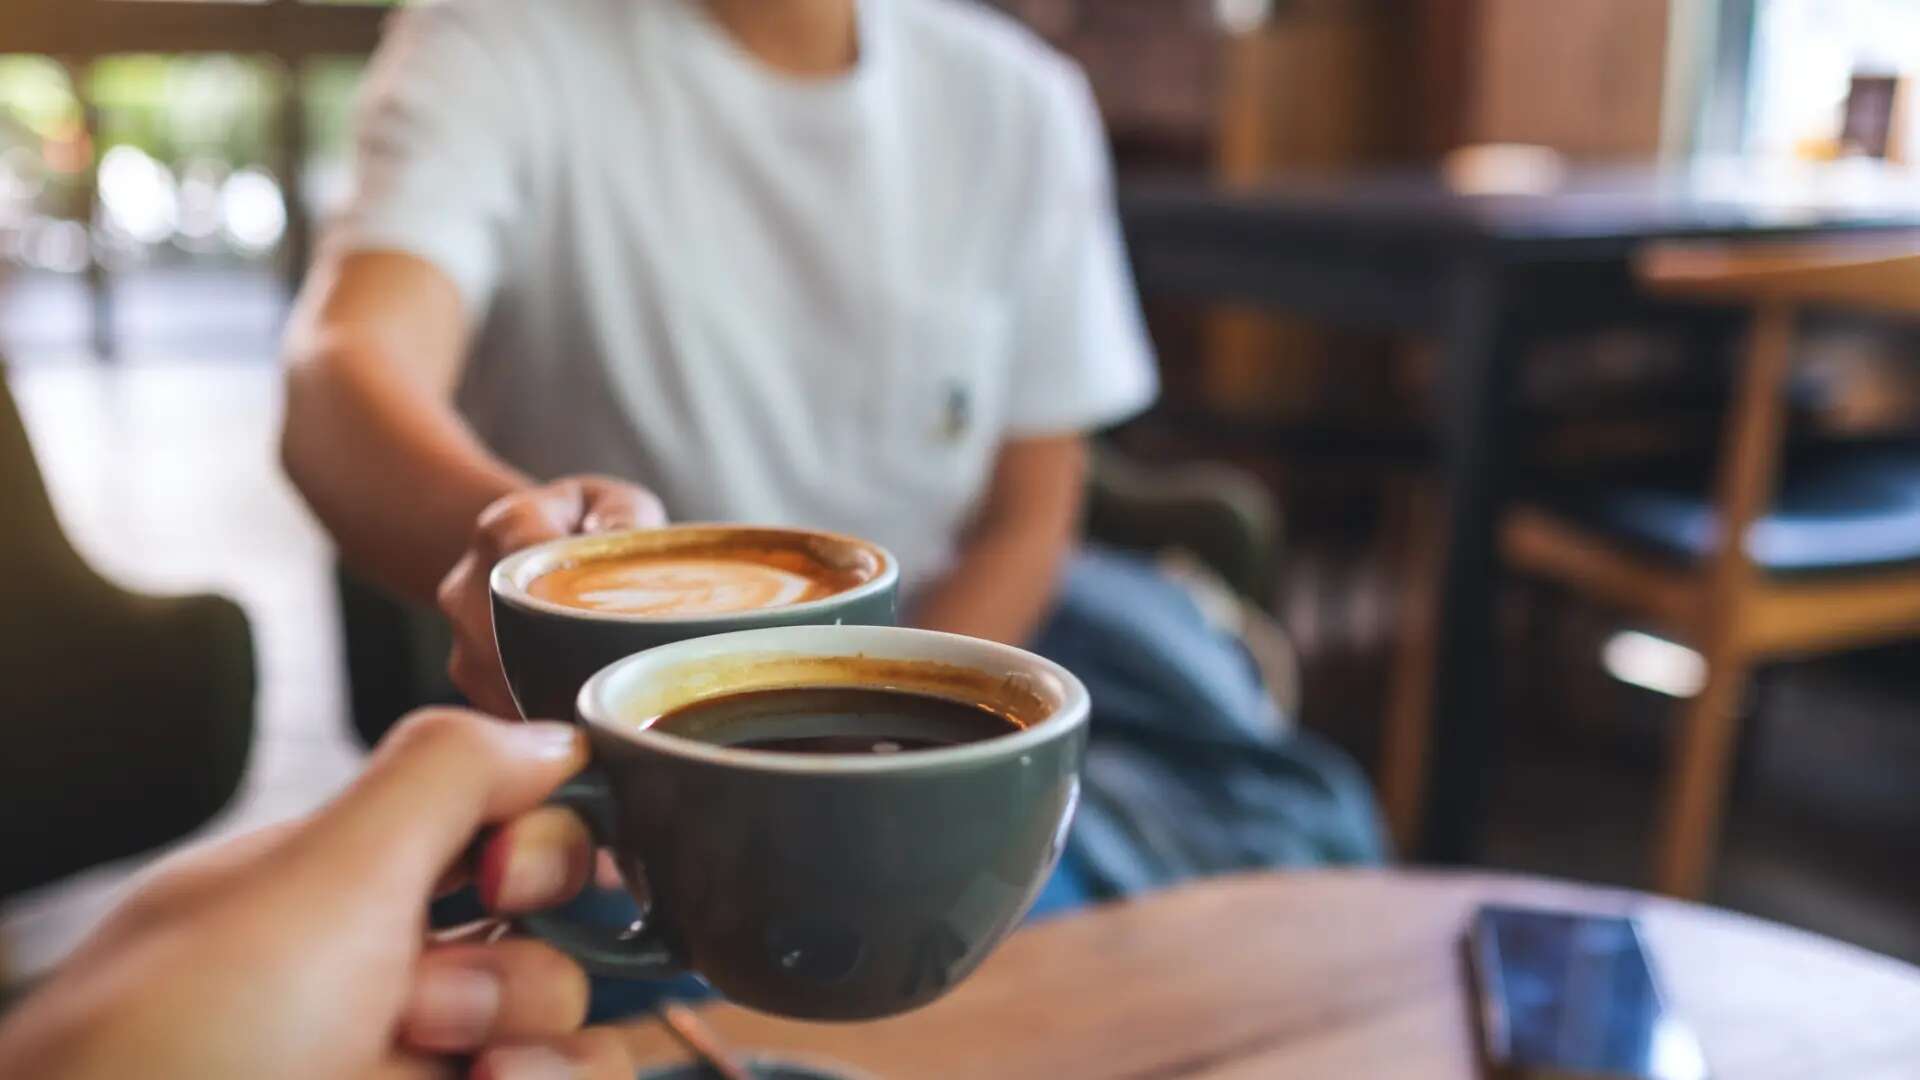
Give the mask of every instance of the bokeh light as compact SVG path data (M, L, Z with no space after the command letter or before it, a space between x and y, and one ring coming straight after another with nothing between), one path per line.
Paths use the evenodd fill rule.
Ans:
M132 146L120 145L107 150L99 165L99 195L108 225L140 243L151 245L163 243L172 238L179 224L179 197L176 183L171 171L144 151Z
M243 168L230 175L222 186L220 199L225 232L234 247L257 255L271 250L286 233L287 211L281 187L271 175L257 168Z

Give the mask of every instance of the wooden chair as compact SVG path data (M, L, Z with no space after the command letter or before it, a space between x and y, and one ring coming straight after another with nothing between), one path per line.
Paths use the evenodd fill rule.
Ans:
M1748 305L1753 311L1708 496L1633 488L1587 489L1561 505L1539 500L1519 505L1502 525L1501 548L1508 566L1633 614L1701 653L1708 667L1704 686L1683 708L1674 732L1658 817L1653 884L1671 895L1699 897L1707 884L1737 732L1739 702L1755 664L1920 635L1920 451L1910 447L1835 450L1782 469L1785 395L1799 324L1807 309L1831 308L1920 318L1920 236L1897 245L1661 246L1644 252L1636 271L1645 289L1667 299ZM1415 633L1403 645L1389 727L1385 798L1402 837L1416 830L1427 734L1424 696L1416 691L1430 669L1431 636Z

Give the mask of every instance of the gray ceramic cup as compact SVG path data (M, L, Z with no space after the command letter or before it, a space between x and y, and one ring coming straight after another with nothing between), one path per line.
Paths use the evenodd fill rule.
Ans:
M1019 922L1057 863L1078 796L1089 705L1084 685L1057 664L1011 646L925 630L847 625L761 629L683 641L623 659L594 676L579 692L577 715L589 730L594 764L555 800L578 810L614 855L646 912L641 922L621 933L538 914L524 925L602 974L652 979L692 970L736 1003L800 1020L855 1020L887 1016L932 1002L968 975ZM692 702L741 691L807 685L872 685L928 692L990 704L1022 722L1022 729L977 742L894 755L790 754L724 746L646 729L650 719Z
M896 621L897 563L884 548L864 540L821 531L720 524L689 524L560 539L526 549L502 559L491 572L490 585L496 645L515 703L525 718L563 719L572 715L576 694L589 677L613 661L645 649L690 638L761 627L835 623L889 625ZM796 548L831 566L856 570L865 580L839 593L802 603L710 616L666 617L594 611L560 604L531 595L528 588L537 577L566 565L595 559L645 553L666 555L711 551L731 545Z

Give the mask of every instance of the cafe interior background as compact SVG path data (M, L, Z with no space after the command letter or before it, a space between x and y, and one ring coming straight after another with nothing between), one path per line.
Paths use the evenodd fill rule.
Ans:
M1654 858L1676 824L1661 791L1707 774L1671 775L1690 705L1709 687L1704 648L1630 602L1618 561L1543 556L1567 530L1503 537L1493 571L1466 580L1489 593L1495 681L1483 729L1455 740L1437 708L1449 674L1448 513L1463 468L1447 353L1400 312L1345 310L1337 321L1266 308L1247 274L1245 238L1182 215L1176 194L1303 185L1360 218L1377 211L1451 256L1441 193L1501 206L1562 193L1575 218L1630 182L1733 194L1788 222L1808 200L1845 203L1917 186L1900 171L1920 150L1920 4L1887 0L1010 0L1003 4L1088 68L1113 141L1124 214L1167 390L1155 410L1102 440L1119 477L1203 506L1198 553L1271 616L1264 657L1300 723L1348 748L1373 773L1405 857L1677 891L1920 962L1920 657L1899 627L1759 657L1730 698L1724 824L1700 874L1663 873ZM58 961L153 854L185 839L248 829L311 809L352 776L364 752L352 720L379 674L345 645L331 550L279 471L277 329L316 232L348 184L351 98L386 15L383 5L332 1L10 0L0 11L0 356L32 453L0 411L5 575L75 581L73 604L164 624L180 611L125 596L223 595L244 611L246 630L161 646L128 628L52 657L37 649L60 614L0 600L0 715L10 727L0 819L46 857L3 860L0 970L17 986ZM1735 395L1739 334L1701 334L1693 324L1622 320L1531 341L1513 357L1514 454L1578 504L1583 468L1717 446ZM1920 416L1913 324L1842 311L1795 337L1786 421L1791 446L1897 448ZM58 833L58 801L106 798L131 786L156 793L148 811L106 832ZM186 701L178 679L134 690L141 652L171 649L230 674L225 691ZM1920 482L1892 467L1885 521L1920 553ZM48 771L30 749L62 741L92 747L86 771ZM1466 755L1480 790L1441 806L1426 791ZM1882 553L1885 596L1917 587ZM1826 492L1837 514L1857 511L1851 490ZM1436 846L1431 812L1455 819ZM73 551L113 586L76 572Z

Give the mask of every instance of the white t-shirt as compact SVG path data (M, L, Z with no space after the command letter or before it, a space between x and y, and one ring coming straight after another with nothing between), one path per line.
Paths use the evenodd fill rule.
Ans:
M361 106L356 192L331 237L345 248L399 250L430 260L456 282L480 330L456 401L475 429L503 459L540 478L590 471L622 476L656 490L674 518L806 525L864 535L894 550L910 587L941 571L986 484L997 447L1008 436L1082 431L1123 419L1152 401L1156 377L1116 224L1104 137L1083 75L1012 21L965 0L861 0L860 58L850 73L821 81L783 77L754 60L692 0L455 0L405 11L376 60Z

